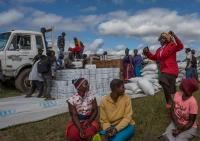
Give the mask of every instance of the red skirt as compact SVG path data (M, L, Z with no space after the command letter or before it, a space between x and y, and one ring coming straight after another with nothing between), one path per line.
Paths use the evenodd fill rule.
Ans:
M79 132L77 128L73 122L74 121L70 121L67 125L66 132L66 139L70 141L85 141L80 137ZM86 138L90 138L94 136L99 130L100 127L98 122L97 121L93 121L91 124L91 127L87 128L83 128L83 123L81 123L81 126L85 134Z

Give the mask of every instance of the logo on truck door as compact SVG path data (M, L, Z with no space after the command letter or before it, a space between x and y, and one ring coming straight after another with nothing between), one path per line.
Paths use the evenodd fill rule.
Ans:
M22 57L21 59L20 55L10 55L9 54L8 59L11 59L13 61L20 61L18 62L22 61Z

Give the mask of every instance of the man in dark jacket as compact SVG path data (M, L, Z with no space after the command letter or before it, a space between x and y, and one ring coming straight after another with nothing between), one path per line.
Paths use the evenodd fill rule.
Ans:
M59 53L63 55L64 54L65 40L65 32L61 32L63 33L59 36L58 35L57 45L59 49L60 52Z
M47 51L47 57L43 58L44 60L43 59L44 63L45 61L44 66L48 68L46 68L47 71L43 73L42 72L42 76L44 80L44 96L46 99L44 100L55 100L55 99L51 97L50 91L51 87L50 89L52 82L52 78L55 77L51 74L53 74L52 69L52 62L53 64L52 57L52 51Z

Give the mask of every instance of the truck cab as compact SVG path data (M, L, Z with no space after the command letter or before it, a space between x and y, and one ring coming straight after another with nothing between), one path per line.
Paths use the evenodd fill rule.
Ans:
M44 35L40 32L21 30L13 30L13 31L2 33L0 33L0 81L4 82L6 80L14 80L16 88L23 92L27 91L30 85L27 80L28 80L28 76L32 66L34 57L38 52L38 48L40 48L44 49L44 54L46 54L46 49Z

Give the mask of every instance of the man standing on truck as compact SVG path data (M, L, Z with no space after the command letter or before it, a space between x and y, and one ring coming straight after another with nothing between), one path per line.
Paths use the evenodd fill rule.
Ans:
M71 51L74 55L74 57L78 59L82 59L83 55L82 57L83 53L85 47L83 43L77 38L75 36L74 41L74 43L75 47L73 48L69 47L68 51Z
M64 54L65 40L65 32L62 32L62 34L58 36L57 43L57 45L59 49L59 54L65 55Z

